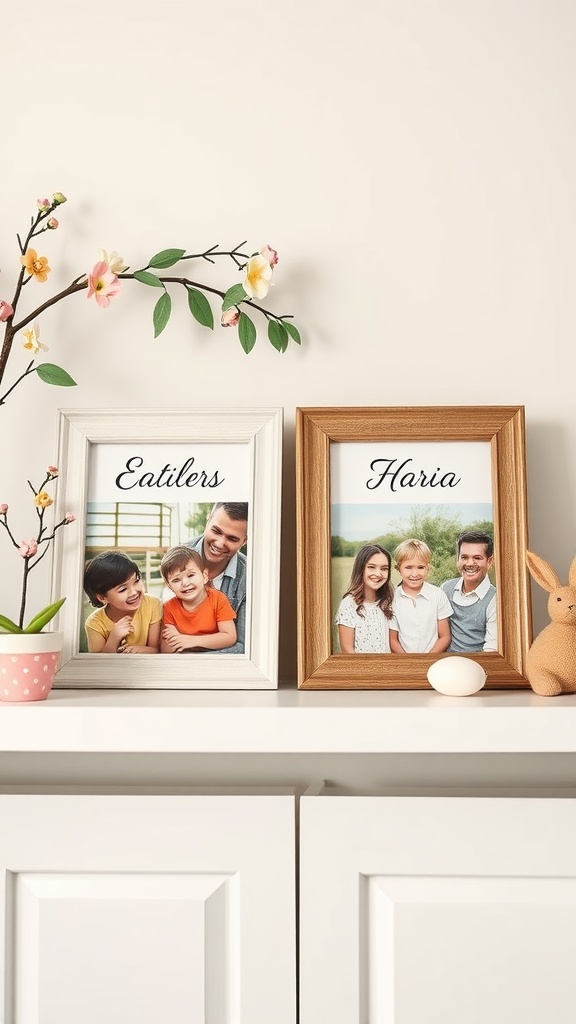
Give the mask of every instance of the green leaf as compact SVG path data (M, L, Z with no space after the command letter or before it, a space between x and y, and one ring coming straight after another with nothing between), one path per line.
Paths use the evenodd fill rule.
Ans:
M22 632L26 634L39 633L43 630L44 626L53 619L67 598L64 597L47 606L32 619Z
M56 364L48 363L42 363L34 368L41 380L50 385L67 387L76 386L76 381L63 369Z
M212 311L209 303L205 295L196 289L192 288L188 288L188 300L190 311L199 324L210 329L214 330L214 320Z
M291 338L298 344L301 345L301 337L299 332L295 325L290 321L282 321Z
M18 625L8 618L0 614L0 632L15 634L19 634L23 632L21 628Z
M256 340L257 333L253 322L245 313L241 312L238 327L239 339L243 349L248 354L254 347Z
M281 353L285 352L288 344L288 333L285 324L271 319L268 324L268 337L271 343L276 350Z
M149 266L158 269L165 269L173 266L180 261L185 254L186 250L182 249L171 248L162 251L153 256L149 262Z
M145 270L143 270L134 272L134 278L145 285L156 287L164 288L164 284L159 279L156 275L152 274Z
M165 291L156 304L153 313L154 336L156 339L166 326L171 314L171 296Z
M247 298L247 294L241 284L237 284L230 287L225 294L222 304L222 311L225 311L235 305Z

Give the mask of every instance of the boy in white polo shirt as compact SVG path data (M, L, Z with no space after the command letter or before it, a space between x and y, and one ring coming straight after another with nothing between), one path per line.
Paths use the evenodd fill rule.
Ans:
M412 538L399 544L394 553L394 560L402 580L395 590L392 608L393 617L389 626L390 647L392 653L425 653L438 654L447 650L451 641L450 617L453 613L451 605L445 593L439 587L425 582L430 570L431 551L423 541Z

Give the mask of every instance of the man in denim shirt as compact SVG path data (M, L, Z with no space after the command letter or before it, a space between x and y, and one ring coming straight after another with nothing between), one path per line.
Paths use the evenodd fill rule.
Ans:
M212 585L226 595L236 613L237 643L217 653L224 654L243 654L245 649L246 591L246 557L239 549L246 543L247 535L248 502L219 502L214 505L208 518L204 534L200 537L189 542L188 545L200 553L207 568Z

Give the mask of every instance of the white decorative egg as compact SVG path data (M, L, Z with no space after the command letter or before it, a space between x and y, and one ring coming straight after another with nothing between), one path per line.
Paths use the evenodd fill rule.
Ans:
M427 677L430 685L439 692L445 695L456 696L466 696L476 693L484 686L487 676L482 666L472 659L456 655L450 655L435 662L428 668Z

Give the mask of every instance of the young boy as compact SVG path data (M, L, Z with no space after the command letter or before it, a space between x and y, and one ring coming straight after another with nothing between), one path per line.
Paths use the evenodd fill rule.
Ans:
M167 601L163 606L161 653L174 653L208 651L219 651L235 644L237 636L234 620L236 615L227 597L219 590L207 586L209 575L200 554L187 546L177 546L170 549L163 557L160 569L166 584L175 596Z
M440 588L425 582L430 570L431 552L425 542L415 539L409 539L399 544L394 553L395 565L402 579L395 591L392 608L393 617L390 623L390 647L392 653L427 653L436 654L447 650L451 640L449 619L452 614L452 608L446 596Z
M225 594L236 613L237 642L231 648L225 648L222 653L227 654L244 653L246 637L246 617L247 597L246 593L247 557L241 549L247 541L249 506L247 502L216 502L210 511L203 535L185 543L199 552L208 571L211 585Z
M86 564L84 576L84 589L90 601L98 610L88 615L85 625L89 653L155 654L159 652L162 605L160 599L145 593L138 565L122 552L110 550L98 554Z
M452 639L448 651L453 652L497 651L497 620L496 589L488 577L488 572L493 563L493 540L488 534L478 531L466 531L457 538L457 565L460 576L442 583L442 588L450 601L453 611L451 622Z

